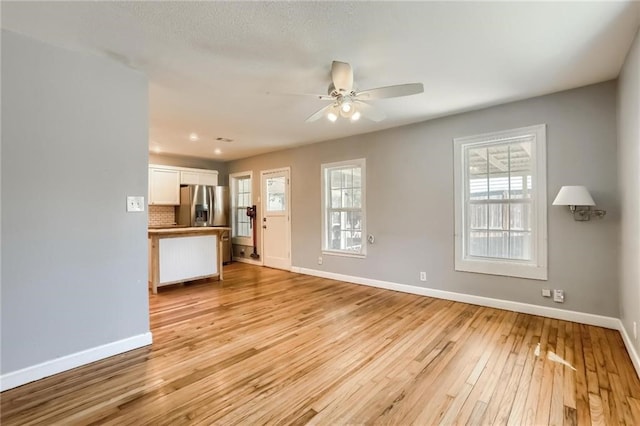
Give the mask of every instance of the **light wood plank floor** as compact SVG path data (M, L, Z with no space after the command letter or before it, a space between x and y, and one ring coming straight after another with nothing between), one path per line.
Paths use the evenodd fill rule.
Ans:
M527 425L562 424L640 424L640 384L618 331L356 285L235 263L225 269L225 281L173 286L150 298L154 344L2 393L2 425L53 424L109 424L113 425L168 424L309 424L328 425L351 424L504 424Z

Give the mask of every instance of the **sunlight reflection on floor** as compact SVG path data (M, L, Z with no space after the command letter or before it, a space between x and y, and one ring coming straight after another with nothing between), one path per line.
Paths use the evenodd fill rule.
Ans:
M576 371L576 368L574 367L568 362L558 355L551 351L547 351L547 359L554 362L560 363L567 366L575 371ZM542 354L541 353L540 343L538 343L534 352L535 356L538 357Z

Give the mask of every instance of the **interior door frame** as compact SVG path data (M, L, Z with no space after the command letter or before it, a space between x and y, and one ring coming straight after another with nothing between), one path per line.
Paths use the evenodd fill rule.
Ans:
M287 179L286 190L285 188L288 208L287 233L287 240L289 255L289 271L292 267L291 225L292 206L291 199L291 166L287 166L273 169L261 170L260 175L260 219L256 225L256 226L260 226L260 241L262 257L262 262L263 266L268 266L265 264L264 237L263 219L266 215L265 207L265 189L263 183L264 176L273 173L283 172L286 171L288 176Z

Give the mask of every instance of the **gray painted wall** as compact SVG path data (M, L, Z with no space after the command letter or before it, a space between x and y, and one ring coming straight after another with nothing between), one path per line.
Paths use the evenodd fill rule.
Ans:
M619 217L616 170L616 82L604 83L384 131L315 144L230 162L228 173L254 170L254 202L258 203L260 170L291 165L292 247L292 262L295 266L437 289L617 317L619 313L618 290L618 249ZM454 271L453 158L452 138L542 123L547 123L547 163L549 259L549 281L540 281ZM362 157L367 160L367 232L375 235L376 243L368 247L367 259L361 259L324 255L323 265L316 264L321 248L320 164ZM560 186L582 183L588 187L598 206L607 210L607 217L600 221L575 222L565 208L550 206ZM557 304L541 297L541 288L560 288L566 290L565 304ZM427 284L419 281L419 271L427 271Z
M619 79L618 104L619 160L619 174L622 218L621 225L620 288L620 314L622 322L629 336L633 339L633 324L634 320L640 328L640 31L636 36L633 44L628 54ZM634 343L636 349L640 354L640 340L636 339Z
M228 175L226 163L209 159L161 154L149 153L149 163L151 164L166 165L180 167L185 167L206 169L218 171L218 185L228 185Z
M148 105L147 80L144 75L105 58L76 53L47 45L10 32L2 31L2 142L1 177L2 186L1 353L3 374L77 352L149 332L147 281L147 213L125 213L126 195L147 195L148 131Z

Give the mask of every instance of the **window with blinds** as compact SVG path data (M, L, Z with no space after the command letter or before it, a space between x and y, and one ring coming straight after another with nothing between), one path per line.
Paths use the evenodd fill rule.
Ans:
M546 168L545 161L546 143L545 126L541 125L476 136L455 139L455 162L456 270L541 279L546 279Z

